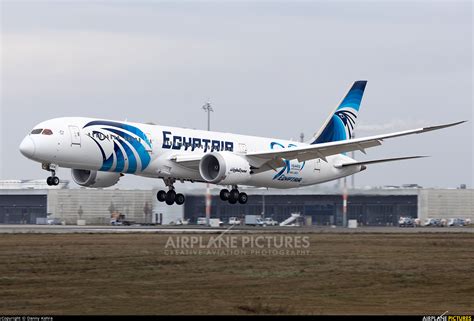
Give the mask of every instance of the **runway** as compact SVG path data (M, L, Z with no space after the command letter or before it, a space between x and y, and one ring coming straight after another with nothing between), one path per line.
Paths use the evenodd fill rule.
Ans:
M0 234L15 234L19 233L34 234L65 234L74 233L97 234L122 233L153 234L153 233L164 234L184 233L187 234L219 234L224 232L229 233L237 233L241 234L250 233L254 234L269 233L277 234L296 233L325 233L348 234L413 234L436 233L474 233L474 227L425 227L411 228L389 227L360 227L356 228L328 227L313 226L309 227L268 227L226 226L218 228L203 227L194 225L182 226L90 226L63 225L0 225Z

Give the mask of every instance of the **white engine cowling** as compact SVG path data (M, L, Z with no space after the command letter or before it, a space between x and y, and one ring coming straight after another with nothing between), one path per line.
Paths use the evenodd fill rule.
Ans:
M71 172L74 182L81 186L88 187L96 188L103 187L109 187L115 185L119 181L121 173L105 172L90 170L72 169Z
M247 182L250 178L250 166L247 160L242 157L229 152L223 151L225 152L214 152L204 155L200 162L199 167L200 174L203 179L209 183L229 185L236 184L241 184Z

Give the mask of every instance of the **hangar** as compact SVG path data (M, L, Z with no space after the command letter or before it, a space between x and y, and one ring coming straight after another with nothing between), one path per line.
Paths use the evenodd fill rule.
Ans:
M421 188L415 184L411 184L399 187L395 186L372 188L357 188L348 190L347 213L347 219L356 219L360 225L371 226L386 226L397 225L399 217L404 216L423 219L430 218L453 218L457 217L474 219L474 190L462 187L451 189L431 189ZM343 200L341 189L333 186L312 186L307 188L284 190L251 189L246 192L250 195L247 205L231 205L220 200L218 195L212 197L211 217L218 217L225 222L230 217L234 216L241 217L248 214L263 214L280 222L286 219L293 213L298 213L307 218L310 217L311 225L343 225ZM198 216L205 216L205 199L200 195L187 195L184 214L192 223Z
M211 217L218 217L225 222L230 217L242 217L249 214L262 214L266 217L270 217L279 222L283 221L293 213L298 213L307 218L310 217L311 225L343 225L343 199L340 193L334 192L311 194L307 191L301 192L292 191L280 194L276 191L267 191L259 193L256 191L250 196L247 205L232 205L220 200L218 195L212 197ZM417 190L387 191L383 190L377 191L372 190L367 192L353 191L358 194L351 195L348 201L348 219L356 219L361 225L396 225L400 216L406 216L417 217ZM185 206L185 217L194 222L198 216L204 216L205 204L202 196L188 196Z
M78 219L89 225L109 225L113 215L120 214L130 221L147 224L172 224L183 218L193 223L200 217L205 216L205 187L200 184L187 184L188 189L185 193L187 200L184 206L168 206L155 200L156 190L130 190L109 188L103 189L69 188L69 182L65 181L54 187L47 186L43 181L0 181L0 224L45 224L48 219L55 219L66 224L77 224ZM422 220L426 218L452 218L457 217L474 219L474 190L462 187L453 189L426 189L413 184L399 187L362 188L348 189L347 219L354 219L364 226L385 226L396 225L400 216L418 217ZM300 213L311 225L343 225L343 200L340 187L326 185L286 190L251 188L245 190L250 196L247 205L231 205L219 199L217 188L211 191L212 195L211 217L218 217L225 222L232 216L242 217L249 214L261 214L281 222L294 213Z

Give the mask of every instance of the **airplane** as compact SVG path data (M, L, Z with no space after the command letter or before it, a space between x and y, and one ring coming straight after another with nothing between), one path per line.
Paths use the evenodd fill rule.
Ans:
M248 186L285 189L317 184L334 180L360 172L372 164L426 157L414 156L358 161L347 156L347 152L360 151L366 155L366 149L381 145L385 139L427 132L458 125L464 121L361 138L353 138L362 97L368 81L360 80L354 82L347 93L327 119L319 131L306 143L287 140L163 126L147 123L139 123L80 117L67 117L51 119L40 123L24 138L19 147L21 153L26 157L42 164L42 168L50 172L47 182L49 186L59 185L59 178L55 175L58 167L70 168L74 182L81 186L96 188L110 187L117 183L124 174L130 174L153 178L163 179L168 190L158 190L157 199L169 205L183 205L186 197L175 191L174 182L202 182L223 186L220 192L220 199L231 204L246 204L248 199L247 193L239 191L238 186Z

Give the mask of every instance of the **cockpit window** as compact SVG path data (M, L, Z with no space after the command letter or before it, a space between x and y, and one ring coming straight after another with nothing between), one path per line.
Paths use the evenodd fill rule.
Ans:
M52 130L48 129L44 129L42 133L44 135L52 135L53 134Z
M44 130L42 129L33 129L31 133L32 134L42 134L40 133Z

